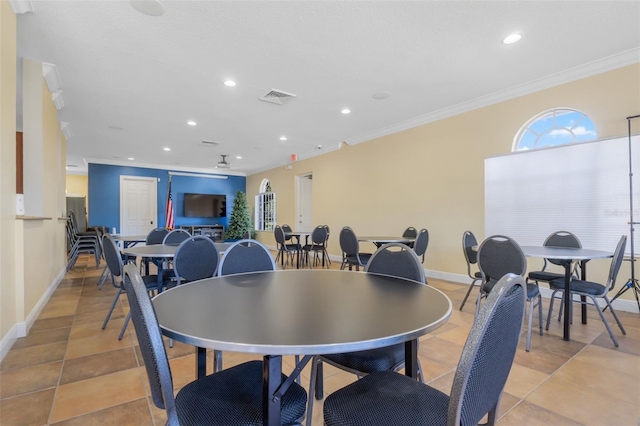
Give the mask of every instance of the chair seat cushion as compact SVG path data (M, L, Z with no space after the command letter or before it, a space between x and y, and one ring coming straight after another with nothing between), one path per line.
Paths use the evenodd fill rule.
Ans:
M263 412L262 407L262 361L251 361L216 373L188 384L179 391L175 398L178 417L181 425L262 425ZM294 381L281 400L281 416L283 425L295 424L304 414L306 406L306 391ZM286 380L284 373L281 380Z
M402 343L386 347L354 352L325 355L321 358L346 367L350 369L359 371L365 373L370 373L376 371L385 371L392 370L401 365L405 360L405 354L404 345Z
M372 255L371 253L360 253L358 254L360 261L360 265L363 266L367 264ZM348 263L353 264L358 264L358 261L356 256L352 256L350 255L345 257Z
M527 299L530 300L536 297L540 294L539 287L538 285L530 283L527 283Z
M587 294L595 296L599 296L604 294L605 289L604 285L597 283L588 281L578 280L572 280L570 283L570 290L574 292ZM555 280L550 283L550 287L555 290L564 290L564 278Z
M327 397L324 403L324 420L326 426L378 426L401 425L420 425L429 426L446 425L449 401L449 396L440 391L401 374L392 372L375 372L335 392ZM377 408L372 411L371 407Z
M529 273L528 278L529 280L550 282L556 279L564 278L564 274L556 273L545 271L533 271Z

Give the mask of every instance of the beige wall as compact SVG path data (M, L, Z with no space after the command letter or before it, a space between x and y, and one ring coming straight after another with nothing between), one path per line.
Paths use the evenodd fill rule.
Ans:
M16 311L15 276L16 272L15 259L15 204L16 170L15 166L16 96L16 18L11 10L8 2L2 1L0 5L0 153L0 259L1 263L0 270L0 338L6 336L15 324Z
M295 224L295 175L313 172L313 223L329 224L332 234L329 246L330 254L339 255L338 233L343 226L349 225L360 235L398 235L408 226L429 229L430 240L425 267L429 270L447 273L451 279L466 277L466 267L461 248L461 238L464 230L471 229L481 241L484 237L484 158L510 152L515 134L523 124L538 113L559 106L580 109L593 120L600 138L622 136L627 134L625 117L640 113L640 63L524 96L407 130L294 163L291 171L280 167L247 177L247 197L253 199L263 178L268 178L277 195L278 223ZM590 278L605 279L608 261L593 261ZM272 233L261 233L258 238L270 245L275 245ZM619 276L625 277L630 273L623 269ZM539 267L532 259L530 267Z
M15 217L16 155L15 149L16 111L16 19L7 2L1 1L0 6L1 42L0 59L0 170L2 191L0 197L0 278L0 360L17 337L24 336L35 319L39 311L65 272L66 255L65 222L60 220L65 208L64 198L66 143L61 133L56 110L42 75L41 64L30 63L30 72L23 74L23 100L28 107L23 112L24 139L31 141L29 149L25 149L25 160L33 163L39 183L30 190L25 187L25 197L35 198L37 207L31 214L37 214L40 218Z
M66 196L77 196L88 197L88 176L84 175L74 175L66 174Z

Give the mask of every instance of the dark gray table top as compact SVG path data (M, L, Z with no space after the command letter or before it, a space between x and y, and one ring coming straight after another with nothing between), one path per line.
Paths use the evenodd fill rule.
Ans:
M322 354L371 349L414 339L443 325L451 315L451 302L445 294L432 287L412 281L357 272L329 270L288 270L217 277L178 286L155 296L153 302L164 335L191 345L221 350L276 355L299 354Z
M127 236L119 235L115 235L117 236L112 236L113 241L132 242L145 242L146 240L147 235L125 235Z
M362 236L357 239L362 242L386 243L409 243L415 241L415 238L403 237L368 236Z
M175 244L156 244L158 245L143 246L139 246L127 248L121 251L123 254L133 256L160 258L173 258L179 245ZM215 243L219 253L223 253L227 250L231 243Z

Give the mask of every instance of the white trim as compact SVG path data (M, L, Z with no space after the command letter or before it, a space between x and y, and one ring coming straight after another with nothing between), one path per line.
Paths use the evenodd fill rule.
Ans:
M14 324L7 334L0 341L0 362L2 361L17 339L17 324Z
M28 315L25 321L14 324L13 326L0 342L0 361L2 361L16 340L17 338L26 337L29 331L50 299L53 293L57 288L66 273L66 267L63 267L46 290L37 303Z
M533 93L553 87L640 62L640 48L635 48L624 52L554 74L520 85L455 105L399 123L359 135L344 141L351 145L360 143L419 126L444 119L487 106Z
M171 176L178 176L199 177L203 178L222 179L228 179L228 176L224 175L199 174L197 173L175 172L168 171L168 175Z
M89 163L100 164L145 168L170 171L170 170L210 174L218 175L241 176L246 176L246 173L242 172L229 171L221 172L214 168L206 168L188 167L173 165L168 165L145 163L136 161L92 158L84 158L85 163L88 165Z

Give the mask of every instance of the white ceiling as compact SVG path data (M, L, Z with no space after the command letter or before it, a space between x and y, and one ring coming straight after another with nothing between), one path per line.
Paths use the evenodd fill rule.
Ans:
M555 84L640 61L640 2L636 1L281 1L163 1L165 13L158 17L141 14L127 1L33 1L34 13L18 15L18 55L57 65L66 106L58 112L60 121L68 122L74 135L68 142L68 163L86 171L86 162L124 163L166 168L200 170L214 168L221 154L228 154L232 173L252 173L288 163L293 152L303 158L336 149L342 140L351 144ZM272 88L298 95L283 106L257 100ZM500 40L513 31L523 34L521 42L505 46ZM202 139L222 142L215 149L198 145ZM372 94L383 91L391 93L387 100L374 100ZM222 84L228 78L238 82L233 89ZM352 109L349 115L339 113L345 107ZM186 125L189 119L198 122L196 127Z

